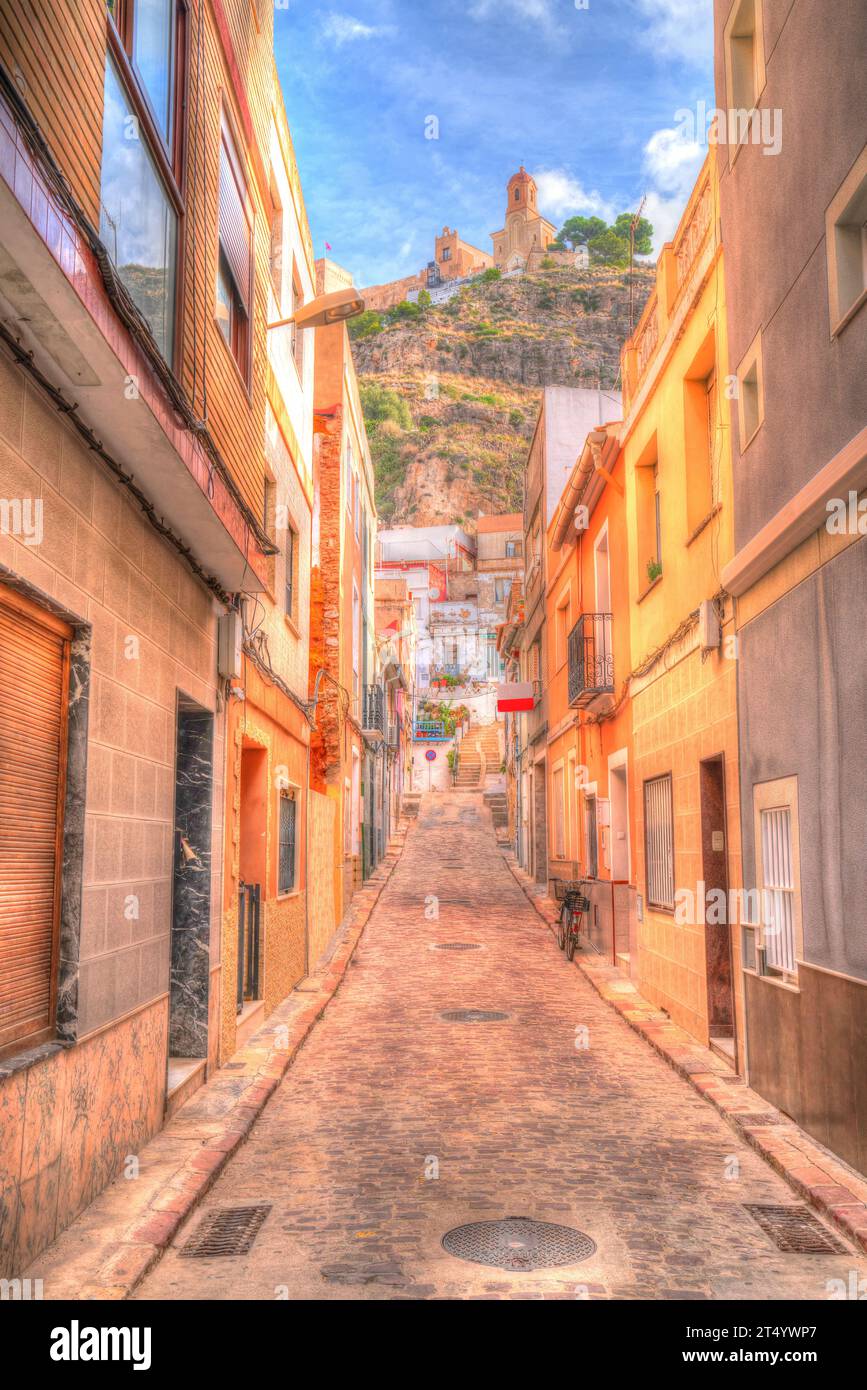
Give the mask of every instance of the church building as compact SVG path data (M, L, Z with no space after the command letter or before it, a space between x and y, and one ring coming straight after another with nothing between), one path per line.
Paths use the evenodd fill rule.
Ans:
M532 251L544 252L557 235L557 228L539 213L537 205L537 185L522 165L519 171L509 181L507 188L507 203L504 228L492 234L494 265L503 272L525 267Z

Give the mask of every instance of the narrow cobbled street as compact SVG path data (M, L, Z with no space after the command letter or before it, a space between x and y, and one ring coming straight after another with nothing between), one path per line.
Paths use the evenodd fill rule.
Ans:
M603 1002L576 968L569 966L505 863L480 795L426 795L401 859L365 930L345 980L249 1136L174 1244L134 1296L140 1299L336 1299L451 1298L828 1299L828 1281L865 1275L865 1261L854 1254L780 1254L744 1207L747 1203L793 1204L793 1192L664 1061ZM595 1252L569 1267L511 1273L464 1261L443 1249L443 1235L459 1225L512 1216L575 1227L595 1241ZM271 1207L247 1256L187 1259L180 1253L210 1211L255 1204ZM448 1015L461 1009L501 1015L488 1021L458 1021Z

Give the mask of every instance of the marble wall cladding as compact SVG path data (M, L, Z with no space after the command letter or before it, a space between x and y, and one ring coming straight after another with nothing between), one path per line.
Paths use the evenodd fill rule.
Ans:
M67 742L68 748L62 850L63 854L57 1018L57 1036L66 1041L75 1041L78 1029L78 1000L87 776L91 657L90 627L78 627L71 646L70 663Z
M173 888L173 913L171 941L169 1050L172 1056L191 1058L208 1056L208 1010L210 955L212 828L214 781L213 758L214 717L208 712L183 702L178 711Z
M0 1278L18 1275L123 1168L124 1161L160 1129L164 1112L167 1003L162 999L72 1048L55 1051L26 1068L0 1075Z

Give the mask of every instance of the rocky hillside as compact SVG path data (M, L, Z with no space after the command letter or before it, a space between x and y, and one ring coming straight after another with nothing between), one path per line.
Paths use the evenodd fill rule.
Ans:
M629 276L621 270L598 266L583 270L561 265L513 279L478 278L444 305L417 309L409 306L354 321L354 350L377 477L377 501L382 525L470 522L479 512L520 510L523 467L537 414L541 386L551 385L615 387L618 383L620 347L629 333ZM635 278L636 320L655 281L653 268L640 267Z

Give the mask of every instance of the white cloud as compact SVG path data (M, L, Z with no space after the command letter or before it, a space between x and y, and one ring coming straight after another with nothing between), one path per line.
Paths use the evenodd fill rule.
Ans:
M638 32L643 43L655 50L660 58L669 61L674 57L695 66L710 65L713 53L713 0L636 0L638 11L647 23Z
M707 151L696 141L686 139L681 131L674 128L656 130L644 147L644 170L649 182L645 215L654 227L654 254L658 254L665 242L671 240L689 197Z
M367 24L351 16L332 12L327 17L322 31L323 37L334 42L337 46L363 39L368 39L393 32L387 26L375 27Z
M610 222L616 215L612 204L598 192L586 190L578 180L565 171L556 169L538 171L533 174L538 187L538 205L543 214L556 221L562 221L571 215L599 216Z

